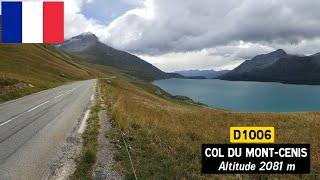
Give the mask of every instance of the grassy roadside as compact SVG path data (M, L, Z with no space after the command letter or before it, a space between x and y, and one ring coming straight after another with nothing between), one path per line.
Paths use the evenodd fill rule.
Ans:
M99 128L100 128L99 122L99 118L100 106L99 102L95 102L97 103L91 108L91 113L89 118L87 121L87 126L85 131L82 136L83 140L83 145L82 150L76 162L77 163L75 172L74 173L70 178L71 179L77 180L84 179L82 180L92 179L93 165L95 164L98 145Z
M20 98L27 95L38 92L48 89L57 87L66 83L60 82L55 82L49 83L45 86L34 86L33 84L21 81L15 79L5 78L1 78L0 76L0 103L11 100Z
M95 77L87 67L77 63L52 46L48 45L33 44L13 45L8 45L0 44L0 103L6 101L18 98L30 94L62 85L69 82L90 79Z
M128 179L134 179L130 163L119 132L117 129L120 128L124 133L137 174L138 179L233 179L240 178L233 175L201 175L200 170L200 148L203 143L229 143L229 126L274 126L276 129L276 143L307 143L311 144L311 162L312 169L320 171L320 138L317 133L320 127L320 113L241 113L210 109L175 98L158 88L149 83L132 78L118 75L116 79L110 80L100 80L101 88L106 103L113 120L113 131L109 135L116 151L115 158L117 162L115 168ZM267 179L271 178L284 179L317 179L320 175L312 174L310 175L240 175L241 178L248 179Z

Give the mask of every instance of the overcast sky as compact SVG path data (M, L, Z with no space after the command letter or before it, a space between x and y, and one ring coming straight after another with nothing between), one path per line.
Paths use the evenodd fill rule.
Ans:
M90 31L96 34L105 43L116 48L134 53L165 71L170 71L190 69L231 69L238 65L245 60L249 59L258 54L265 53L281 48L292 54L312 54L320 51L320 0L314 0L185 0L65 0L66 12L66 36L70 37L85 32Z

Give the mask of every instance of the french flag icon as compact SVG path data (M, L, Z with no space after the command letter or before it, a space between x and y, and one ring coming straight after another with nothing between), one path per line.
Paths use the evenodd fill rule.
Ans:
M2 11L2 43L36 43L55 44L64 43L64 2L42 1L25 1L21 2L15 1L1 1Z

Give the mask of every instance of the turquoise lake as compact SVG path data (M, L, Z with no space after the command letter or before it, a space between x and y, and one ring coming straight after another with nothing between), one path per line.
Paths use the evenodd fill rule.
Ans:
M210 79L203 80L183 79L169 79L165 80L159 80L152 83L174 95L181 95L190 97L195 101L203 103L214 108L219 108L243 112L293 112L316 111L320 111L320 86L304 85L294 85L277 83L261 82L244 82L226 81Z

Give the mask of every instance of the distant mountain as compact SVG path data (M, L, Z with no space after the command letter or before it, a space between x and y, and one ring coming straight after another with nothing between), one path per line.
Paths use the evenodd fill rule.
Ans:
M320 84L320 53L310 56L303 56L289 55L282 50L277 50L277 51L264 55L257 56L250 61L246 61L238 67L232 71L218 78L221 79L226 80L243 81L251 81L274 82L278 82L296 84Z
M229 80L247 80L247 76L251 76L248 74L251 74L259 70L266 68L274 63L281 58L286 57L287 53L283 50L279 49L279 50L266 54L255 56L252 60L248 60L244 62L236 68L226 74L221 76L220 79Z
M209 70L188 70L184 71L176 71L175 73L182 75L186 77L192 77L190 78L197 77L202 77L210 79L218 77L223 75L229 72L228 70L219 71Z
M320 53L315 53L317 54L311 55L314 57L320 57Z
M183 76L173 73L166 73L157 68L151 64L143 60L138 57L126 52L115 49L99 41L95 35L91 33L84 33L68 40L63 44L57 47L68 52L80 57L86 61L91 63L109 66L116 68L123 72L136 77L143 79L152 81L153 80L171 78L182 78Z

